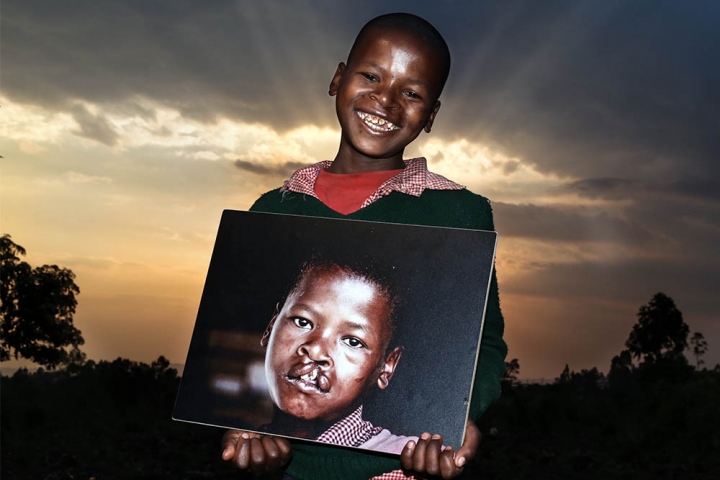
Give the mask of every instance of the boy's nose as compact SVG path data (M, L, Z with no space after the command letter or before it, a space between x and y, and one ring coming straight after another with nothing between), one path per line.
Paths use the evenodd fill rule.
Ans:
M377 90L371 94L371 98L378 102L383 108L387 109L391 109L397 106L397 102L395 94L391 88L382 85L378 85Z
M313 361L324 366L332 366L332 357L328 349L327 340L321 337L317 336L300 345L298 349L298 354L302 356L306 356Z

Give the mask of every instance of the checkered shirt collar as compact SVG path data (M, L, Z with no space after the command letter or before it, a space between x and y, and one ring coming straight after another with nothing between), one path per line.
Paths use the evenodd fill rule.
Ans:
M438 190L461 190L465 187L449 180L443 176L430 172L427 168L426 158L420 157L415 159L405 160L405 169L385 182L362 204L361 208L365 207L382 197L395 191L418 197L422 194L425 189ZM282 186L281 192L290 191L307 195L318 198L314 191L314 185L321 171L328 168L332 163L331 161L323 161L297 170Z
M382 427L374 427L371 422L362 419L362 413L363 407L361 406L351 414L337 422L317 438L317 441L329 443L342 446L357 447L363 444L382 431ZM405 474L402 470L396 470L374 477L369 480L415 480L414 476Z
M316 439L317 441L329 443L342 446L358 447L383 430L382 427L374 427L371 422L362 419L362 405L351 414L337 422L333 425Z

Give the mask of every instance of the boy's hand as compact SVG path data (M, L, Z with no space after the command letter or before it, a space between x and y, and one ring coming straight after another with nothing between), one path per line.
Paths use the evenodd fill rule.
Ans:
M431 436L428 432L423 433L417 443L410 440L401 453L401 462L403 469L415 473L438 475L445 479L450 479L460 474L469 460L475 456L481 440L481 434L474 422L470 421L467 425L464 442L456 454L451 446L442 450L442 437L436 434Z
M288 440L284 438L237 430L228 430L222 437L222 460L230 461L241 470L247 470L254 474L259 475L277 470L287 464L292 456L292 447Z

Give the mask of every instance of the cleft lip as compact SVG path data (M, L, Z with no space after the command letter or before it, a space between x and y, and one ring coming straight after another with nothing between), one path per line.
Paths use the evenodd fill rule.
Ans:
M323 369L315 362L302 363L302 362L291 367L285 376L287 380L305 392L312 391L319 393L328 393L330 389L330 381Z
M296 364L291 367L287 374L288 378L295 379L308 374L314 370L319 367L316 363L311 361L312 362L301 362Z

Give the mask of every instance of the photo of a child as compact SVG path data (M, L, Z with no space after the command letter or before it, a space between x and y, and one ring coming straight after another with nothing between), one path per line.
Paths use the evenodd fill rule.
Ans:
M173 415L174 419L400 455L409 441L418 441L417 432L429 430L442 432L444 445L461 445L465 429L496 242L496 232L315 218L252 212L225 211L220 226Z
M316 260L306 264L283 304L266 329L261 342L267 349L265 368L270 394L275 407L272 423L261 427L264 432L311 439L334 444L400 453L407 441L416 437L396 436L362 418L362 404L375 390L387 388L402 356L403 348L392 343L395 326L394 313L396 298L386 280L365 269Z

